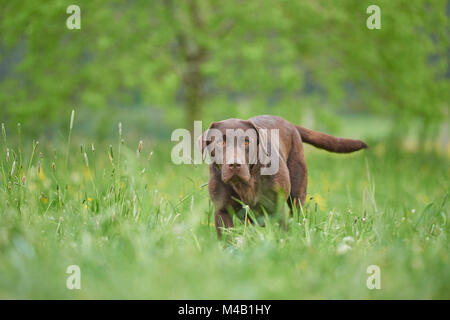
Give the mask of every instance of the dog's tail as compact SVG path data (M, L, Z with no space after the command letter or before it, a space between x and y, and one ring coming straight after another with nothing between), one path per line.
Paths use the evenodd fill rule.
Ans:
M363 141L359 140L340 138L319 132L308 129L300 126L296 126L297 129L301 136L303 142L310 144L318 148L324 149L331 152L340 153L350 153L362 149L369 148Z

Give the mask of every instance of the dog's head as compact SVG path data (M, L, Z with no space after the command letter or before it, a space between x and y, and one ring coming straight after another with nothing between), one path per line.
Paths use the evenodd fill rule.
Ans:
M250 120L230 119L217 122L213 122L210 126L199 138L197 142L204 158L208 153L211 159L211 164L221 171L221 178L224 183L233 182L239 182L248 183L251 178L252 169L257 166L260 158L259 156L261 152L267 153L267 134L258 126Z

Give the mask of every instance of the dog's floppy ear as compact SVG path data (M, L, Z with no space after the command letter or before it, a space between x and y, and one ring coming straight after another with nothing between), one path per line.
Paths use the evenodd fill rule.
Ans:
M216 124L216 122L212 122L208 128L208 129L203 132L197 139L196 143L199 150L201 151L202 155L202 159L205 160L206 158L206 154L205 150L208 144L212 142L209 140L208 139L208 134L210 129L214 128L214 127Z
M249 120L247 121L253 126L257 133L258 139L258 144L261 148L261 150L266 154L264 155L269 156L268 149L268 145L269 141L268 140L268 136L267 129L264 129L254 123L253 121Z

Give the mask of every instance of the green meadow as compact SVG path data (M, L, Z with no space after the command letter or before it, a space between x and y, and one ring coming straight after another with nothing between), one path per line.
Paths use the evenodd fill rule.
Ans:
M374 122L360 118L359 134L372 145L369 150L348 155L336 155L307 146L306 151L309 173L308 199L303 209L290 217L286 231L279 225L276 212L266 217L264 227L248 224L235 217L236 227L221 240L217 239L213 223L213 210L205 184L208 179L208 165L174 165L170 159L171 140L129 141L125 127L116 130L116 138L98 143L76 135L76 122L71 137L67 139L69 128L54 141L26 141L20 137L20 128L5 126L2 132L0 206L0 298L129 299L407 299L450 299L448 180L449 159L447 153L421 152L413 148L391 149L383 138L372 136ZM69 290L66 285L69 265L78 265L81 273L81 289ZM367 289L368 269L372 265L379 266L381 289Z
M449 219L450 161L449 2L445 0L350 0L328 1L306 0L176 0L48 1L28 0L0 2L0 299L450 299ZM278 115L298 125L336 136L364 140L371 148L351 154L334 154L305 145L308 174L307 202L290 216L286 226L280 225L286 206L264 217L264 225L250 224L235 217L235 227L218 240L214 224L214 210L208 194L209 171L206 164L175 164L171 159L171 134L178 128L192 129L195 121L202 121L203 131L213 122L231 118L247 119L262 114ZM254 215L245 208L237 214Z

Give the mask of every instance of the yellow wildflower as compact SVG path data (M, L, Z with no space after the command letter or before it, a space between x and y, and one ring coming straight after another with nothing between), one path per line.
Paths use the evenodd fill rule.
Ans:
M83 175L86 179L90 179L91 177L91 172L88 168L84 168L83 171Z
M47 178L46 177L44 173L43 168L40 168L40 170L38 176L41 181L43 181Z
M319 193L315 193L313 196L313 201L315 201L319 207L321 209L319 210L324 210L326 207L326 201Z

